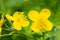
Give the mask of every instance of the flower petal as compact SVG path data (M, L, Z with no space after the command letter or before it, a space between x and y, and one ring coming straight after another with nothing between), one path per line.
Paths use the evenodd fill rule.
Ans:
M42 9L42 11L40 13L40 18L44 19L48 19L51 14L50 10L45 8L46 9Z
M2 27L0 27L0 34L2 30Z
M31 24L31 28L34 32L38 32L42 30L41 29L40 25L38 25L38 22L33 22L32 26Z
M13 17L8 14L5 15L7 19L13 21Z
M14 22L15 20L16 22L19 18L19 12L15 12L13 15Z
M29 22L26 20L21 20L21 22L20 22L23 27L25 27L29 25Z
M24 12L19 12L19 19L21 20L25 20L25 17Z
M2 30L2 26L4 23L4 17L2 15L2 19L0 21L0 33Z
M19 21L22 26L25 27L29 25L29 22L27 20L25 14L24 16L24 12L19 12Z
M33 10L31 10L30 12L29 10L28 17L33 21L35 21L39 19L39 13L37 11Z
M53 27L53 24L48 20L40 20L43 28L45 29L43 30L50 31L51 31Z
M47 23L46 30L51 31L53 27L53 25L50 21L46 20L46 25Z
M20 24L18 23L20 22L14 21L13 23L13 27L17 30L21 30L22 28Z

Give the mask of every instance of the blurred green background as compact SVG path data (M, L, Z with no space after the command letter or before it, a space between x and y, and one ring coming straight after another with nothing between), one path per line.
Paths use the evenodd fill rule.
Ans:
M45 35L42 35L41 33L33 33L33 34L30 34L30 26L29 27L27 27L27 29L26 28L24 28L21 31L18 31L18 34L17 33L15 33L16 34L10 35L10 36L4 36L0 38L0 40L45 40L45 39L43 39L44 37L43 36L45 36L46 40L60 40L60 0L0 0L0 15L1 15L1 13L4 13L5 14L7 13L11 15L16 11L25 12L26 17L28 13L30 10L37 10L38 12L41 11L41 9L43 9L43 8L47 8L51 10L51 15L49 19L53 23L54 27L53 30L51 32L46 33ZM2 34L6 34L6 33L9 33L10 31L6 31L6 30L4 30L2 31ZM10 26L9 22L8 21L6 22L8 26ZM32 21L28 19L29 21ZM20 32L22 32L21 34ZM31 24L31 23L30 23ZM3 26L4 26L4 25ZM46 36L45 35L46 35Z

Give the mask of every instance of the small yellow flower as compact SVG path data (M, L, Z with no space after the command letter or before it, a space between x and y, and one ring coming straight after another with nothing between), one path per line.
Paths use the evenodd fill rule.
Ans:
M17 30L21 30L23 26L24 27L25 27L29 25L29 23L26 18L26 15L25 17L23 13L25 12L16 12L12 15L14 16L11 16L7 14L4 16L6 16L8 20L13 21L13 27Z
M28 2L30 0L25 0L23 1Z
M51 14L50 10L45 8L46 9L42 9L42 12L41 10L39 14L37 11L33 10L30 11L28 15L28 16L33 22L31 26L31 28L34 32L38 32L43 30L48 31L52 30L53 26L53 25L48 19Z
M2 19L0 21L0 34L2 30L2 26L4 22L4 17L2 15Z

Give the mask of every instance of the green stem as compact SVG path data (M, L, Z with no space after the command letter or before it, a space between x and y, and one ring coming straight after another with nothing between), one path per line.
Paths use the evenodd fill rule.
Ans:
M43 40L47 40L45 38L45 32L43 32Z
M16 32L13 31L8 34L0 35L0 37L7 36L9 36L13 34L14 33Z
M10 29L11 28L7 26L5 22L4 26L5 24L6 28Z
M5 28L1 28L5 30L11 31L12 30Z

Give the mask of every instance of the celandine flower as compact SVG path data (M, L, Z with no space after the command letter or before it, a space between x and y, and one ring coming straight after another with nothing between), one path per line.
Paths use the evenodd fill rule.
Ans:
M25 0L23 1L28 2L30 0Z
M31 28L34 32L38 32L43 30L47 31L51 31L53 27L53 25L48 19L51 14L50 10L45 8L46 9L42 9L42 12L41 10L39 14L37 11L33 10L30 11L28 15L28 16L33 22L31 26Z
M13 21L13 27L17 30L21 30L23 26L24 27L25 27L29 25L29 23L26 18L26 15L25 17L23 13L25 12L16 12L12 15L14 16L11 16L7 14L4 16L6 16L8 20Z
M2 30L2 26L4 22L4 17L2 15L2 18L0 20L0 34Z

